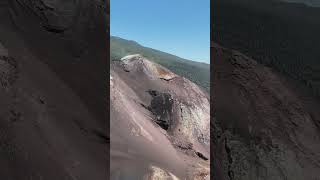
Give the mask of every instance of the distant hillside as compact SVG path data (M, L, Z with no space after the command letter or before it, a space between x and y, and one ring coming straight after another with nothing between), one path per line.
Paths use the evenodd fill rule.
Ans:
M318 0L282 0L285 1L295 3L303 3L309 6L320 7L320 1Z
M320 45L320 8L310 7L303 4L288 3L275 0L260 0L258 4L255 0L218 0L214 2L213 27L213 33L214 41L225 47L237 50L264 64L274 68L292 78L300 80L314 92L314 94L320 96L320 53L319 49Z
M208 93L210 89L210 65L208 64L187 60L167 53L157 50L143 46L134 41L127 40L117 37L111 36L110 44L111 50L111 60L118 60L123 57L130 54L135 54L139 53L150 60L162 65L172 71L179 75L187 78L206 90Z

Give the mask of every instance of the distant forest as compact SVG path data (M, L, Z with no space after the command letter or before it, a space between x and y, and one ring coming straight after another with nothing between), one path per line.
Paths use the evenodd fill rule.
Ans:
M124 39L117 37L111 36L110 45L110 51L111 49L110 55L111 60L118 60L127 55L134 54L140 54L148 59L161 65L167 68L173 72L190 80L199 86L203 89L208 92L210 91L210 65L208 64L187 60L164 52L143 46L134 41Z

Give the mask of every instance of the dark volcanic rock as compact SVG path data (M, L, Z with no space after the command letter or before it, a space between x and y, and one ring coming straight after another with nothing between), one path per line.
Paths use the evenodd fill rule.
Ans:
M213 12L212 17L212 36L215 42L225 47L237 50L260 63L275 69L291 78L298 80L311 89L315 95L320 96L320 65L319 61L320 53L319 49L320 45L320 37L319 33L320 27L320 8L307 6L301 3L288 3L281 0L259 0L259 3L255 0L216 0L212 5ZM302 0L300 1L308 2L308 0ZM319 4L320 1L316 0Z
M14 0L8 2L8 7L2 9L6 15L2 17L3 27L12 27L12 31L16 33L23 40L29 51L46 64L64 81L82 98L96 117L101 119L102 123L106 124L105 122L106 113L105 109L106 103L103 97L105 97L106 87L103 83L107 65L107 16L103 8L106 4L99 0L92 1L88 0ZM8 37L8 43L14 41ZM6 28L7 32L11 29ZM2 33L5 37L5 32Z
M168 93L163 93L157 94L151 93L151 94L153 97L149 108L155 117L155 120L163 129L168 130L174 118L172 112L173 104L173 100L170 94ZM151 91L154 92L156 91Z
M227 49L214 45L213 49L214 53L214 81L213 85L214 93L214 98L215 118L212 122L213 139L212 140L214 168L213 171L217 179L238 179L249 180L264 179L268 180L285 179L315 179L320 177L320 131L319 127L320 115L318 108L320 104L313 95L300 84L295 81L289 79L271 69L264 66L236 51Z
M8 89L14 82L17 78L18 74L17 63L14 59L7 56L0 56L0 85L4 88Z
M107 173L108 147L106 105L106 93L105 76L107 72L107 49L106 45L107 37L106 17L101 1L72 0L0 0L0 179L15 180L37 179L54 180L60 179L65 180L103 180L109 178Z

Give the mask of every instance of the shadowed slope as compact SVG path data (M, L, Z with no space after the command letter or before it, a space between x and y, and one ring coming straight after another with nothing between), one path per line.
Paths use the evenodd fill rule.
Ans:
M56 179L72 180L76 179L83 180L101 180L109 178L106 172L108 158L106 130L107 126L106 119L105 86L101 83L105 81L106 63L106 47L104 37L106 37L105 23L105 17L102 12L95 8L99 1L89 2L84 0L76 1L55 1L41 0L37 1L21 0L6 1L0 0L0 7L0 141L0 179L13 179L18 180L35 179L58 180ZM97 17L90 21L94 27L88 28L90 17ZM81 12L89 12L80 17Z
M320 176L320 128L319 124L320 120L320 115L318 108L320 104L309 91L300 84L295 81L288 79L269 68L264 66L236 51L230 50L216 45L213 47L214 55L214 100L213 98L216 119L212 123L212 130L214 135L213 144L214 171L217 179L246 179L244 180L267 179L273 180L280 179L314 179Z
M216 0L213 5L213 33L214 41L227 48L235 49L252 58L258 62L275 69L291 78L299 80L312 90L315 95L320 95L320 84L319 80L320 74L320 65L319 61L320 53L319 49L320 45L320 37L319 33L320 27L320 7L310 7L303 4L288 3L277 0Z

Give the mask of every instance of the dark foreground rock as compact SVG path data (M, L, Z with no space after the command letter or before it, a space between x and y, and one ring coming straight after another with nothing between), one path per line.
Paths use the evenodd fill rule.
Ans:
M105 79L107 63L106 43L107 39L106 20L102 2L81 0L77 1L47 0L0 0L0 179L13 180L39 179L52 180L75 180L102 180L110 178L107 173L108 145L106 114L106 90Z
M320 111L319 113L320 102L313 96L311 92L302 85L295 81L289 79L271 69L264 66L236 51L223 48L215 44L213 48L214 62L213 104L215 111L215 117L212 123L211 130L213 134L212 145L213 172L215 179L224 180L254 180L258 179L271 180L281 180L288 179L292 180L313 179L320 178Z

